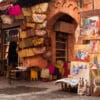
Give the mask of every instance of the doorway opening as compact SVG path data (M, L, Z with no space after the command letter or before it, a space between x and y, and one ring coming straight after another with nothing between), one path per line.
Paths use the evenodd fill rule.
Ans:
M56 43L55 50L56 48L55 53L55 61L60 60L65 61L70 63L71 59L72 61L74 50L75 35L74 37L75 27L76 29L77 25L74 19L70 16L66 14L63 14L63 15L59 17L54 26L55 36L55 45Z

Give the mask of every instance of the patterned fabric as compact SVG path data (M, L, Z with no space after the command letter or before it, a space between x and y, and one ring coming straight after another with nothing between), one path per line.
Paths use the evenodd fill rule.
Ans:
M17 5L13 5L8 8L8 12L10 16L17 16L22 14L22 10L20 6L21 5L15 4Z
M31 8L27 7L29 8L22 8L23 15L26 16L31 16L32 15Z
M47 16L45 15L47 14L34 14L36 13L32 14L33 21L37 23L43 23Z
M49 78L50 76L49 71L50 70L46 68L42 68L41 73L41 78Z
M36 55L35 54L32 48L27 48L29 49L24 49L19 51L18 53L19 57L28 57Z

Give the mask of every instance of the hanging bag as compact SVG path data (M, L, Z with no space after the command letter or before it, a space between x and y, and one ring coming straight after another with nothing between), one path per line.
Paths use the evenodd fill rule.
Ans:
M0 16L3 24L7 24L11 25L13 22L13 18L9 17L11 16L6 15L2 15Z
M17 4L18 5L13 5L8 8L8 12L10 16L18 16L22 14L22 12L21 7Z

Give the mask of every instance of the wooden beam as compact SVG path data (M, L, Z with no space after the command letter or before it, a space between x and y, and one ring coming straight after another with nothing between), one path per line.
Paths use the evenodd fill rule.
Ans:
M74 33L75 31L75 25L73 24L61 21L59 23L58 21L55 25L54 30L57 31L63 32L66 33Z

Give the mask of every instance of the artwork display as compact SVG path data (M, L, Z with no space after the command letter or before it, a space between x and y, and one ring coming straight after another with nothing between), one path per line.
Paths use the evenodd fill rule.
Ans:
M100 54L91 54L90 59L91 69L100 69Z
M100 40L90 40L90 53L100 53Z
M90 68L90 64L87 62L73 61L71 62L70 75L74 76L72 77L75 78L79 78L77 79L84 78L84 80L87 80L89 84L90 82L90 74L89 76L90 72L89 70Z
M100 95L100 17L98 16L92 16L94 17L85 18L87 17L83 18L82 16L81 21L81 25L79 29L77 26L75 33L75 39L76 44L74 46L74 57L73 61L71 61L70 73L70 77L72 78L76 78L79 79L78 88L77 94L78 93L80 95L91 95L95 93L95 94L99 93Z
M96 38L100 37L100 18L97 16L92 16L94 17L90 17L85 19L84 18L81 24L81 30L80 34L81 36L85 36L88 38ZM87 37L87 36L88 36L89 37Z
M89 61L90 60L89 57L89 45L82 45L78 44L80 45L76 45L74 46L75 52L75 59L73 60L80 61Z

